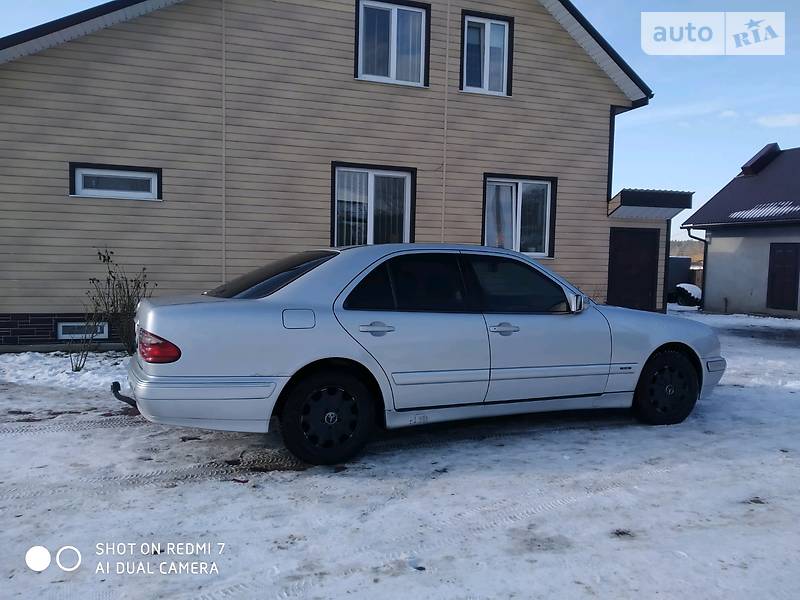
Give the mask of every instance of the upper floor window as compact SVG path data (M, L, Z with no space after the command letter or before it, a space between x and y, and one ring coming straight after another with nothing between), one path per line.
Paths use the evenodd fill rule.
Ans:
M427 75L430 5L413 2L400 2L388 3L369 0L359 0L357 7L357 36L356 77L367 80L423 86L428 84Z
M140 167L89 164L83 163L70 163L70 195L78 196L108 198L146 200L161 200L161 169Z
M513 47L513 19L504 17L464 11L462 37L462 73L461 90L500 95L511 95L511 79Z
M486 246L506 248L538 256L553 256L553 240L555 216L555 179L535 179L487 175L485 179L484 242Z
M390 243L407 243L412 241L413 199L415 180L415 170L395 167L374 167L334 163L333 234L332 245L339 246Z

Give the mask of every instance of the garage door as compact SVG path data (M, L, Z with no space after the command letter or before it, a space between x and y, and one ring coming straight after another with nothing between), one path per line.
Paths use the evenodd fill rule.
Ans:
M775 309L798 310L798 293L800 270L800 243L770 243L770 252L767 295L767 307Z
M660 230L652 228L611 228L607 304L649 311L657 311L657 295Z

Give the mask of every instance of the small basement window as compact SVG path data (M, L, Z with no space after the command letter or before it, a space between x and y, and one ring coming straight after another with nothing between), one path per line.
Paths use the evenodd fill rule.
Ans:
M57 340L65 340L82 339L92 336L92 324L85 322L59 322L57 325ZM108 322L99 322L94 324L94 339L108 339Z
M161 200L161 169L152 168L105 165L92 165L80 163L70 163L70 195L84 197L89 197L146 200Z

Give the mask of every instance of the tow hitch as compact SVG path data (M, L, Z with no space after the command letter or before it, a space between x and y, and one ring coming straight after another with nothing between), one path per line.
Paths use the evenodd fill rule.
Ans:
M121 385L118 381L114 381L111 385L111 391L115 398L135 408L137 407L136 401L132 398L122 394L120 391L121 389Z

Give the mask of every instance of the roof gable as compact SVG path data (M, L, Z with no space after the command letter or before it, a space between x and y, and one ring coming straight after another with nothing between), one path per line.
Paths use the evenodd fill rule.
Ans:
M764 224L777 224L791 222L800 222L800 148L782 150L775 144L770 144L760 151L742 167L742 172L738 175L683 223L682 227L706 228L720 226Z
M584 50L617 86L633 104L634 108L646 104L654 94L650 88L634 71L573 4L570 0L538 0L554 18Z
M97 6L0 39L0 64L32 54L118 23L138 17L158 9L178 3L183 0L114 0ZM632 103L634 107L646 104L653 95L652 91L569 0L538 0L541 4L612 80Z
M175 4L183 0L114 0L5 37L0 38L0 64L23 57L122 22L127 21L165 7Z

